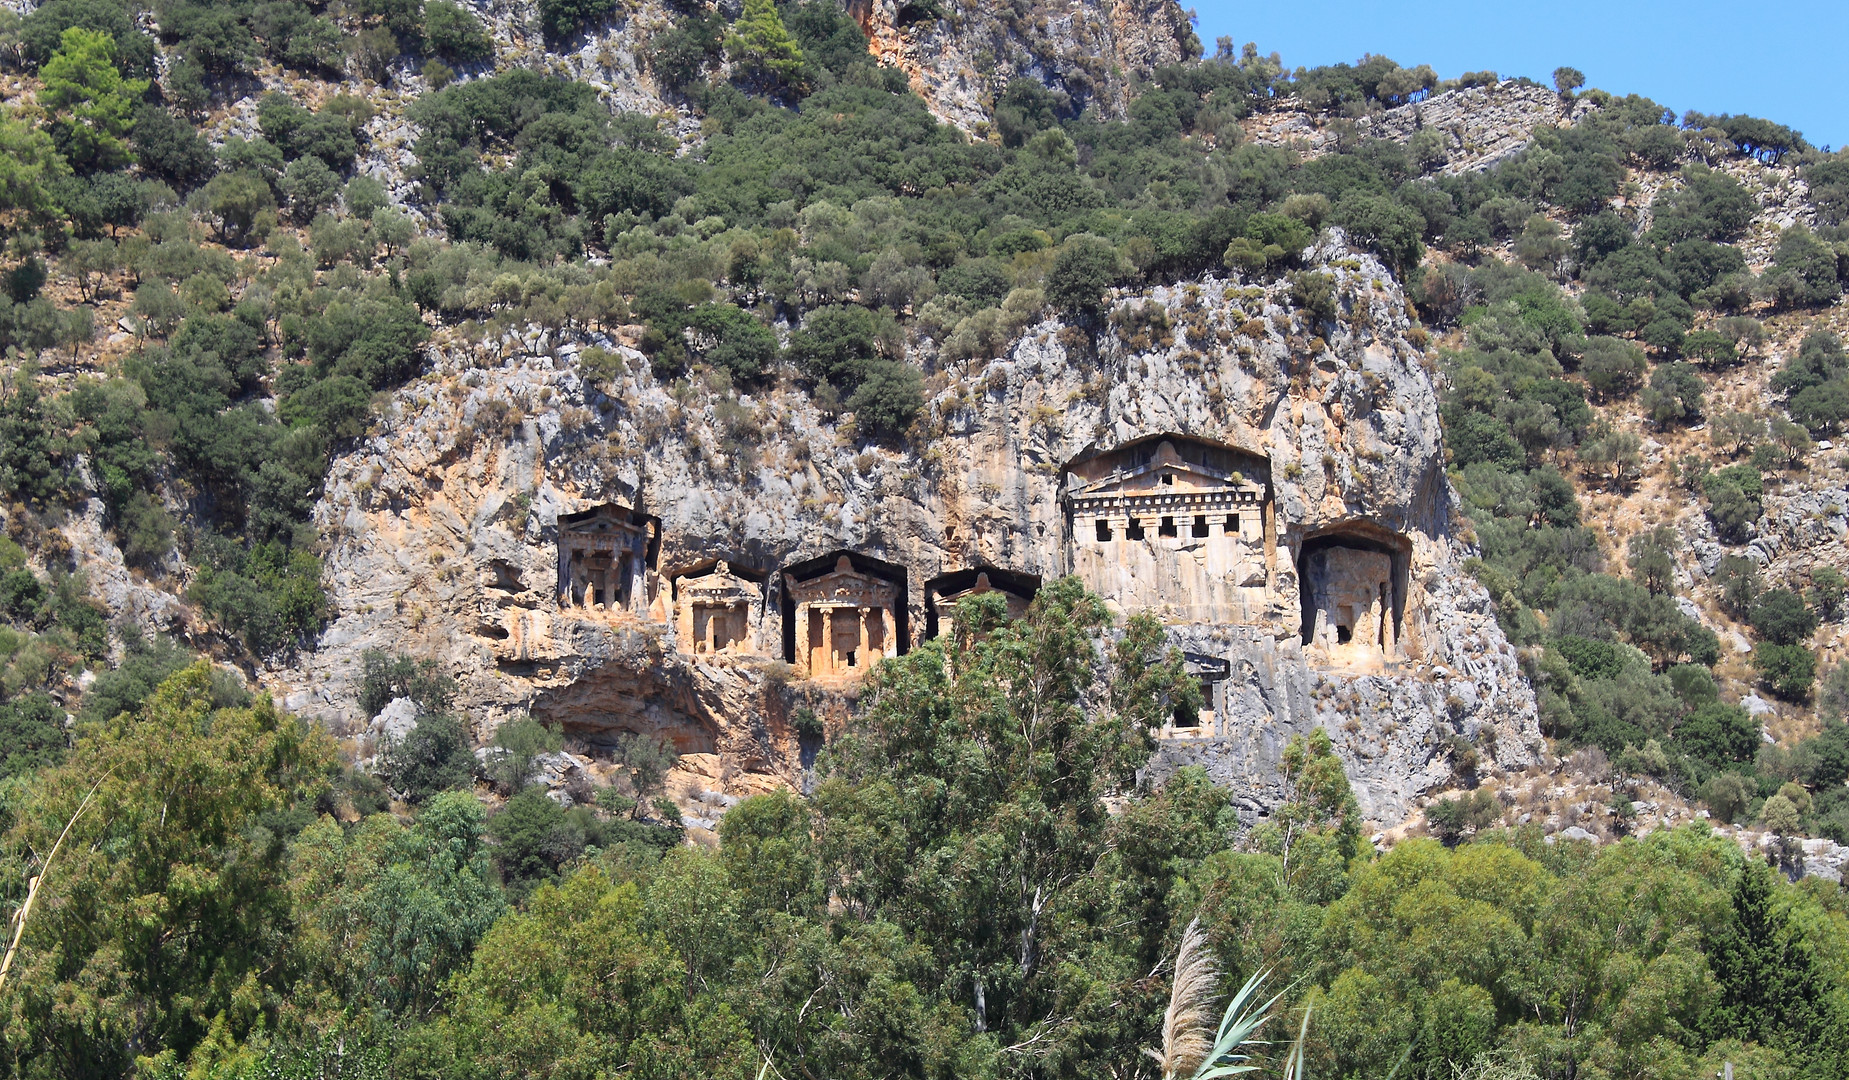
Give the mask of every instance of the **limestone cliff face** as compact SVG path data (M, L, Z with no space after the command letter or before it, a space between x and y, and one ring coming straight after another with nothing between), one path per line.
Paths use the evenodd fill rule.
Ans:
M1077 105L1096 104L1107 115L1123 115L1132 92L1129 75L1199 55L1200 47L1187 15L1174 0L1100 0L1072 4L1022 0L1007 4L947 3L935 4L904 0L849 0L848 11L860 24L876 57L905 71L914 88L940 118L967 131L990 119L994 103L1011 79L1026 76L1067 94Z
M1269 499L1263 526L1270 564L1238 619L1170 613L1171 636L1216 684L1212 718L1165 733L1153 777L1198 761L1256 810L1275 796L1277 756L1288 736L1322 725L1335 738L1370 816L1396 822L1414 796L1448 777L1453 736L1469 739L1493 766L1525 766L1540 750L1533 700L1481 588L1463 572L1428 360L1406 340L1405 302L1383 266L1350 252L1338 233L1311 254L1337 281L1339 316L1317 325L1290 306L1287 285L1249 286L1215 278L1118 297L1119 325L1145 329L1088 335L1051 319L1031 328L1000 359L941 365L923 353L933 401L904 451L867 444L795 388L737 397L659 383L633 353L630 374L596 386L576 364L581 343L528 338L491 349L440 343L432 372L399 392L376 433L335 462L315 516L329 544L327 581L338 614L315 651L271 680L292 708L359 735L354 682L364 648L393 648L447 660L463 685L462 705L487 728L521 709L558 720L590 746L624 731L665 733L686 751L716 753L737 771L799 784L807 747L789 720L797 704L832 699L804 680L808 628L791 605L798 568L849 553L899 587L890 653L927 633L929 583L970 568L994 568L1000 581L1064 575L1090 523L1069 521L1066 462L1160 434L1240 453ZM1392 644L1306 642L1300 560L1333 542L1392 554ZM605 503L631 508L659 537L641 587L620 606L560 605L559 519ZM718 654L693 651L688 582L721 560L739 577L746 615ZM1147 588L1107 577L1097 584L1146 609Z
M1418 131L1436 131L1445 161L1439 171L1447 173L1488 170L1527 148L1537 127L1574 125L1597 107L1589 97L1563 101L1557 93L1532 83L1508 80L1496 84L1452 90L1352 121L1288 105L1252 115L1243 123L1247 138L1262 145L1289 145L1308 158L1332 152L1343 137L1377 138L1406 142Z

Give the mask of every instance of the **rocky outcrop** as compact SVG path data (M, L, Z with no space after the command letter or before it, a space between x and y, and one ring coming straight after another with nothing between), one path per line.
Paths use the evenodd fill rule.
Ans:
M1172 0L1097 0L1085 3L1055 4L1032 0L1004 5L935 2L930 0L850 0L847 8L868 36L870 49L881 63L897 66L907 74L913 87L940 119L971 132L990 120L995 102L1012 79L1031 78L1070 97L1075 110L1091 105L1110 117L1123 115L1134 92L1134 74L1200 55L1188 13Z
M1276 553L1271 602L1246 625L1179 622L1170 629L1177 646L1225 664L1224 704L1213 728L1166 739L1150 777L1196 761L1256 806L1274 798L1277 756L1289 736L1321 725L1333 735L1370 815L1398 821L1416 794L1448 776L1454 739L1469 739L1488 766L1523 767L1540 749L1532 697L1480 587L1463 574L1428 359L1408 342L1406 304L1385 269L1332 234L1312 257L1335 280L1340 313L1320 325L1291 306L1288 287L1212 279L1118 296L1117 309L1167 324L1155 338L1097 336L1051 319L1033 327L1000 358L936 365L926 345L932 403L903 451L860 439L787 384L753 396L661 384L632 352L629 373L598 386L575 363L582 344L534 334L487 348L443 341L429 375L399 391L374 435L335 461L315 517L327 542L327 582L337 614L315 651L271 680L292 708L356 731L354 683L365 648L397 649L444 659L462 684L461 705L487 728L522 710L560 721L589 750L625 731L662 733L686 752L715 752L751 783L799 783L804 748L790 717L811 687L792 681L777 570L846 550L888 566L903 579L902 644L923 633L924 582L977 565L1048 579L1067 572L1071 535L1061 497L1062 465L1088 451L1167 431L1250 452L1268 461ZM1308 543L1346 534L1394 537L1404 574L1402 651L1364 669L1304 645L1296 560ZM659 547L646 589L628 609L558 606L558 518L603 503L623 503L659 522ZM674 625L674 579L716 561L766 577L771 596L753 616L756 653L700 656L684 650Z
M1508 80L1494 85L1453 90L1352 121L1299 109L1280 108L1253 115L1243 124L1248 139L1262 145L1289 145L1312 158L1333 150L1341 138L1377 138L1406 142L1419 131L1437 131L1445 160L1437 171L1452 173L1486 170L1523 150L1532 140L1533 130L1541 126L1571 126L1596 106L1590 97L1564 102L1557 93L1532 83Z

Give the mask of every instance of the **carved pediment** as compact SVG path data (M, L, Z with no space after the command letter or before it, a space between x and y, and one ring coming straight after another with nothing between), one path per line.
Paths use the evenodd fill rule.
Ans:
M843 555L837 561L834 570L804 581L791 583L788 589L795 603L813 606L840 605L862 607L892 607L898 591L892 583L855 569L847 556Z
M706 604L720 604L757 603L762 595L759 585L753 581L734 574L726 562L720 561L711 572L697 576L684 576L676 579L676 593L689 603Z
M1117 499L1192 502L1204 498L1212 502L1259 502L1265 498L1266 485L1236 468L1224 468L1183 455L1172 440L1163 439L1150 453L1146 442L1140 447L1133 445L1089 460L1068 474L1066 496L1070 505L1084 506Z
M566 542L584 542L592 546L603 546L599 541L647 537L650 531L648 519L628 508L617 505L604 505L582 513L560 517L560 538Z

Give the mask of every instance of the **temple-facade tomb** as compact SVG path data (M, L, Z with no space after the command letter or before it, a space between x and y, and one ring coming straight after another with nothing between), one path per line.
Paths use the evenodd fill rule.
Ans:
M1003 596L1009 620L1024 617L1040 584L1039 577L986 566L981 566L944 574L925 583L924 589L925 623L925 638L954 637L956 604L965 597L993 593Z
M651 600L649 579L660 544L660 525L656 518L617 504L605 504L577 513L561 515L558 520L558 601L561 609L606 613L646 614Z
M782 573L785 657L804 678L824 680L858 676L882 659L906 651L904 569L843 551L819 559L787 568Z
M701 657L756 654L760 651L754 627L760 620L764 605L762 574L747 576L736 571L726 561L718 561L708 567L679 574L673 580L673 592L677 631L682 650Z
M1176 435L1157 435L1077 459L1066 467L1062 496L1066 519L1068 567L1085 585L1121 611L1147 611L1171 623L1253 623L1263 615L1275 583L1276 548L1268 462L1263 457L1231 447Z

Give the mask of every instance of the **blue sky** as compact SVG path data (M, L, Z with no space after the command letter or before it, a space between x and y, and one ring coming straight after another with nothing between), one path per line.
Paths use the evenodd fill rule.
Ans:
M1197 32L1210 55L1219 36L1258 43L1261 53L1278 51L1289 68L1354 61L1367 52L1386 54L1406 67L1429 62L1443 78L1489 68L1506 77L1526 75L1547 83L1555 66L1570 65L1586 73L1589 87L1646 95L1676 112L1750 113L1799 129L1814 145L1849 145L1849 3L1687 0L1644 3L1621 0L1554 0L1544 3L1447 0L1391 4L1377 0L1293 0L1235 3L1224 0L1181 0L1199 13Z

